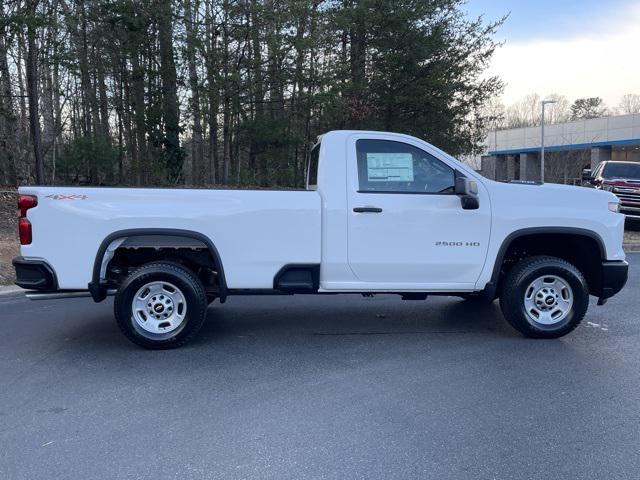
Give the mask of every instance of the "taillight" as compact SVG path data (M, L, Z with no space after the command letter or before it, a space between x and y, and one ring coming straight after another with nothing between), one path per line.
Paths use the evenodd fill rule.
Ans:
M32 227L31 223L28 219L24 218L20 218L18 226L19 226L19 233L20 241L21 245L28 245L32 243Z
M19 218L26 217L26 212L30 209L37 206L38 202L36 196L28 195L19 195L18 200Z
M26 218L27 210L37 206L37 197L30 195L18 195L18 211L19 217L18 226L20 241L21 245L28 245L32 243L32 226L30 221Z

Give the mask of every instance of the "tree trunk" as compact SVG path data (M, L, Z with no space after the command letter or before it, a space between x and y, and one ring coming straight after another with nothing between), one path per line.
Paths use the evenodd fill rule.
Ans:
M79 43L78 47L80 48L79 62L84 103L84 109L86 129L88 135L94 135L100 132L100 128L99 111L96 93L95 83L91 82L89 51L89 46L87 34L87 24L84 0L78 3L81 10L81 29ZM92 169L91 176L95 176L96 172Z
M229 6L228 1L224 1L225 15L225 21L223 25L223 63L222 67L223 71L224 86L223 110L223 167L222 183L226 185L228 183L231 146L230 144L231 140L230 120L231 112L230 83L229 67L230 69L229 54L229 32L227 26L227 19L226 14Z
M172 10L172 2L161 0L156 3L158 14L158 32L160 63L160 73L162 85L162 110L164 125L164 144L168 173L170 182L177 183L183 178L183 156L180 148L179 137L179 111L177 95L177 77L174 56Z
M103 62L99 59L100 53L96 50L97 81L99 101L100 123L100 134L107 139L110 139L108 102L104 68Z
M196 52L197 32L194 28L194 20L197 16L197 2L195 10L192 8L192 0L184 0L184 20L186 32L186 52L189 75L189 83L191 91L190 105L191 113L193 120L192 157L191 161L192 165L192 169L191 174L193 183L197 183L201 182L203 171L203 165L202 165L204 154L202 118L200 103L199 82L196 59Z
M30 129L34 152L35 168L35 175L36 183L40 185L45 183L44 168L41 141L41 129L39 117L38 92L38 57L36 41L36 31L34 23L38 0L27 0L26 6L28 13L33 16L28 23L27 32L28 39L26 72L27 80L27 92L29 103L29 109Z
M249 165L254 182L260 185L266 183L267 169L263 141L258 141L258 132L262 133L263 129L268 128L265 124L264 107L265 94L264 79L262 68L262 47L260 39L261 26L258 20L261 18L260 3L256 0L252 0L250 18L251 22L252 58L252 68L253 72L252 85L254 112L253 124L254 126L250 142ZM259 164L257 173L256 169Z
M26 103L27 94L26 91L24 74L22 64L26 63L25 56L26 58L25 41L22 31L18 32L17 58L16 63L18 82L20 113L20 119L21 134L29 130L28 120L28 115Z
M126 59L122 59L121 70L119 78L120 87L119 92L120 92L119 99L124 131L125 142L130 153L130 162L129 169L135 174L138 163L139 148L135 130L136 130L132 124L132 109L133 101L131 91L131 78L129 73ZM121 176L121 184L125 178ZM121 170L124 172L124 165Z
M147 156L146 135L145 112L144 83L144 72L140 64L137 48L131 57L132 70L131 74L133 86L133 93L132 102L135 130L135 135L137 147L136 160L134 164L135 180L136 184L140 185L143 179L144 171L147 167Z
M363 119L367 113L366 108L364 104L365 100L363 93L365 92L366 64L366 38L365 13L360 5L354 6L354 21L349 32L350 46L350 71L351 83L349 95L349 106L348 115L350 128L361 128Z
M58 150L59 145L58 138L61 133L61 124L62 110L60 88L60 71L59 48L58 42L54 41L53 52L54 61L52 71L53 106L54 110L54 130L52 150L52 167L51 182L55 185L56 177ZM59 34L59 26L58 19L56 18L53 38L56 39ZM57 8L58 2L54 0L53 5L54 13Z
M215 184L218 180L217 176L219 171L218 166L218 123L219 95L217 51L217 45L218 31L213 12L212 1L206 0L206 41L207 48L202 47L202 53L205 57L206 72L207 80L208 114L209 145L208 160L208 179L210 184Z
M118 183L123 185L124 179L124 151L125 137L129 142L130 136L129 132L125 132L125 126L127 123L124 118L125 114L124 103L124 91L122 79L121 75L118 83L114 90L116 103L115 108L117 119L118 154Z
M66 0L60 0L59 2L64 12L64 18L69 30L76 55L80 74L81 89L83 113L82 124L83 135L87 136L100 132L99 109L95 90L95 86L91 84L91 77L89 69L90 63L88 51L89 48L87 34L87 17L85 5L85 0L81 0L76 3L76 11L72 11Z
M16 168L16 160L18 152L18 127L17 118L12 97L11 80L8 62L9 39L7 35L6 27L4 21L0 26L0 170L2 174L0 177L0 183L7 185L16 185L17 181ZM4 5L0 3L1 13L4 14Z
M291 99L291 108L292 114L289 123L289 129L293 131L296 138L305 138L303 122L303 106L306 101L304 90L305 74L304 74L306 51L304 47L304 38L307 30L310 11L303 11L297 27L295 46L297 51L295 65L295 70L293 88ZM296 143L294 151L293 166L293 182L296 186L302 168L298 148L299 143Z

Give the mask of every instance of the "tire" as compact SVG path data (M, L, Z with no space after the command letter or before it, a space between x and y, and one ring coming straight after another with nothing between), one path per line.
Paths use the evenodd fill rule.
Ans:
M208 303L205 290L201 282L190 270L173 263L154 262L142 266L127 277L116 293L114 304L114 313L118 326L127 338L137 345L149 349L168 349L181 347L195 337L205 321Z
M577 268L568 262L559 258L548 256L536 256L522 260L513 267L502 281L503 286L500 298L500 305L504 316L511 326L527 337L534 338L559 338L569 333L579 325L587 311L589 299L589 290L585 278Z

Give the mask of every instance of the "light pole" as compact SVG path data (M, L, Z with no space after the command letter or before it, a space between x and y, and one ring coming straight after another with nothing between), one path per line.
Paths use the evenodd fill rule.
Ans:
M540 170L540 177L541 183L544 183L544 172L545 156L544 135L545 109L545 105L557 103L557 100L543 100L541 103L542 107L541 120L541 147Z

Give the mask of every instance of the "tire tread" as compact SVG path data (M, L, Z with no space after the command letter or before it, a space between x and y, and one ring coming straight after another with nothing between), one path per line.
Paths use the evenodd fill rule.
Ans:
M170 262L155 261L143 265L132 272L123 283L118 290L114 304L114 315L119 328L122 332L131 342L144 348L158 350L179 348L190 342L197 335L205 320L207 311L206 292L204 286L200 280L191 270L176 263ZM161 270L168 271L183 277L194 291L199 299L204 303L199 318L193 318L188 321L195 322L185 335L178 334L178 339L174 340L154 341L134 334L128 326L129 318L122 318L120 312L118 295L126 290L132 282L136 280L147 271L151 273L156 273Z
M586 302L588 306L588 288L586 280L580 271L571 263L561 258L544 255L539 255L526 258L522 260L513 267L504 278L500 300L501 309L505 318L510 324L514 328L524 335L533 338L557 338L573 331L581 322L586 313L587 307L578 310L572 320L557 331L549 331L536 328L525 318L522 312L518 291L525 277L537 268L547 267L551 266L564 269L575 275L582 286L582 292L574 292L574 309L579 295L586 295Z

